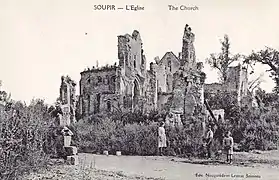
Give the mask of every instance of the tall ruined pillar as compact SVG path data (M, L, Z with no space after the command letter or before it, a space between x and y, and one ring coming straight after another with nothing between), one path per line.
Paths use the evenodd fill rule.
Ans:
M181 117L181 115L192 115L195 107L196 105L196 100L195 95L192 91L194 85L195 86L196 81L195 83L193 80L193 75L192 77L193 72L196 68L196 65L194 44L195 35L191 31L191 29L187 23L184 30L184 33L182 43L182 50L180 62L181 62L179 70L174 74L173 85L173 93L172 104L170 109L170 113L178 115L175 117ZM179 119L175 120L178 121L182 121Z
M61 126L70 125L71 122L76 122L75 115L76 105L76 101L75 88L76 84L70 77L66 76L67 77L62 76L61 78L60 95L61 107L63 114L61 119L60 120L60 124Z
M173 81L173 90L172 101L170 109L170 114L174 114L177 117L184 117L183 119L185 120L194 116L199 116L202 114L203 106L203 86L205 78L205 73L202 71L203 65L202 63L197 63L196 61L194 45L195 35L191 32L191 28L186 24L184 32L182 48L182 56L180 60L181 64L179 70L174 74ZM178 120L173 121L180 121L180 119L176 119Z
M195 66L195 57L196 59L195 52L194 44L195 37L194 33L191 32L191 28L187 23L184 30L184 32L182 46L182 54L181 65L184 67L186 67L186 69L191 68L194 66Z

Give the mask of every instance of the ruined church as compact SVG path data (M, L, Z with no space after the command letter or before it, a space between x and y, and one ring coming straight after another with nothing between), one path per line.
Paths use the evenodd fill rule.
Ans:
M98 113L105 112L110 112L115 109L120 108L133 111L140 110L147 112L154 110L166 110L175 115L190 114L194 113L195 109L203 104L203 89L205 78L205 74L203 71L203 64L200 62L196 62L195 47L194 48L195 35L192 31L190 25L185 25L184 34L182 40L182 52L176 55L172 52L168 52L160 59L155 57L155 62L149 63L149 70L147 70L147 63L143 48L143 43L139 32L136 29L131 35L127 34L118 36L118 53L119 65L105 66L104 67L88 69L80 73L81 75L80 83L79 110L83 117Z
M186 23L182 40L182 51L177 55L172 52L166 52L164 56L160 59L156 56L155 62L151 62L147 70L147 63L143 48L143 43L139 32L136 29L131 35L127 34L118 36L118 57L119 63L111 66L95 67L89 68L80 73L81 77L79 84L80 90L80 94L77 104L77 110L82 117L88 117L94 114L111 112L115 110L142 111L146 113L153 111L163 111L168 114L167 118L174 120L179 124L182 116L187 117L207 114L204 102L204 92L217 93L218 89L222 86L237 92L239 100L246 94L248 79L246 70L240 66L230 68L228 82L222 85L216 83L205 85L206 74L203 71L203 62L196 62L196 56L194 44L195 40L195 36L190 26Z

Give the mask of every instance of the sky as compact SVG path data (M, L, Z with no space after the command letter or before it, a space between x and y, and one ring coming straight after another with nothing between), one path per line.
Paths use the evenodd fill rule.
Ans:
M172 51L176 54L182 50L182 38L185 25L189 24L196 36L195 45L197 60L204 61L212 53L219 53L221 49L220 40L227 33L231 42L231 49L232 53L248 54L255 50L263 49L267 46L279 49L279 26L278 22L279 12L279 1L265 0L237 0L233 1L225 0L197 0L193 1L177 0L140 0L120 0L116 1L110 0L23 0L0 0L0 80L2 80L2 89L11 93L13 99L29 102L34 98L42 98L48 103L53 103L59 95L59 89L62 75L68 75L78 83L80 76L80 72L89 67L96 66L96 62L99 61L99 66L118 62L117 55L117 36L139 30L142 39L144 51L148 62L152 62L156 56L162 57L168 51ZM123 8L127 5L138 5L145 8L141 11L128 11L124 10L108 11L94 11L94 5L103 5L110 4ZM182 6L198 6L198 11L170 11L167 5ZM217 73L206 65L204 70L207 74L206 83L217 82ZM274 84L266 72L261 87L270 92ZM249 79L254 78L266 70L265 66L257 65L255 72Z

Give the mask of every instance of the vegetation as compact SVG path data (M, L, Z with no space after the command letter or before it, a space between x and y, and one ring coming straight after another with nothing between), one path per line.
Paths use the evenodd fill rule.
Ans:
M239 61L241 56L240 54L232 55L231 56L230 47L230 43L228 35L224 35L224 40L221 40L221 53L217 54L210 54L210 57L206 59L206 61L212 68L217 69L220 76L220 78L219 76L221 82L225 82L227 79L227 71L230 65L234 62L235 62Z
M221 128L231 131L234 137L234 141L240 145L239 147L241 151L247 151L255 149L262 150L269 150L277 148L277 144L279 140L279 112L275 105L276 100L279 98L277 94L271 93L266 93L262 90L258 90L259 101L261 98L262 107L256 108L248 105L241 107L238 106L236 98L236 94L231 93L227 92L219 92L217 96L211 96L208 94L206 94L210 104L217 109L222 108L225 110L225 121L220 124Z
M50 135L53 130L52 123L52 118L48 112L48 108L42 100L33 100L29 106L21 102L17 102L12 105L9 110L3 108L0 115L0 179L17 179L21 175L40 168L46 167L47 161L49 157L47 154L49 153L53 146L54 142L58 142Z
M64 153L60 131L61 129L57 121L62 112L59 106L55 107L48 107L43 100L33 100L29 106L21 102L15 102L11 100L9 95L4 91L0 91L0 101L5 103L0 105L0 179L17 179L21 175L40 168L46 167L50 155L54 156L63 157ZM255 93L258 108L252 107L252 98L244 99L241 107L237 100L237 93L233 93L228 91L219 91L217 95L211 94L205 94L205 97L208 101L209 106L213 109L225 109L225 121L219 122L215 134L214 147L216 151L222 148L221 144L225 130L231 130L235 143L237 143L240 151L247 151L255 149L262 150L277 149L279 137L279 52L271 48L267 48L258 52L254 52L245 58L244 63L251 65L255 65L255 63L261 63L269 66L270 75L276 84L273 93L267 93L259 88ZM88 120L82 119L77 123L68 127L74 132L73 141L73 145L78 146L81 152L87 152L100 153L105 150L113 154L117 151L122 151L122 154L131 155L157 155L158 126L157 123L161 120L165 118L168 107L166 106L162 112L154 111L146 115L143 109L134 112L126 111L119 105L116 107L112 107L115 111L111 113L92 115ZM183 118L183 127L166 127L167 139L168 146L165 153L168 155L174 155L191 157L195 157L204 155L203 141L203 129L204 123L198 116ZM222 51L217 55L212 53L207 61L212 68L216 68L219 72L221 82L225 82L227 78L227 71L230 65L234 62L239 61L241 55L231 55L229 38L226 34L222 43ZM259 80L257 78L250 86L253 92L258 85ZM77 119L81 118L81 115L77 113ZM103 70L112 67L105 66ZM109 99L106 101L113 101L113 99Z
M267 47L263 50L259 50L261 51L255 52L253 51L250 55L245 58L244 63L251 65L255 65L256 63L260 63L264 65L266 65L270 68L266 71L270 72L270 76L274 81L276 85L274 89L275 94L276 93L279 93L279 54L278 50L268 47Z
M126 120L127 123L116 120L111 120L108 116L104 115L98 118L94 117L94 122L91 118L89 121L81 121L74 125L73 130L79 133L75 140L82 152L87 152L102 153L105 149L114 154L117 151L122 151L122 154L131 155L157 155L157 144L158 138L157 132L158 124L157 126L158 116L162 117L165 115L159 115L152 119L153 115L148 117L142 115L137 113L131 113ZM201 143L201 141L196 141L199 137L201 140L201 128L199 123L193 121L192 126L188 126L184 128L176 128L166 127L166 131L168 138L169 147L166 149L166 153L170 155L186 155L188 156L195 155Z

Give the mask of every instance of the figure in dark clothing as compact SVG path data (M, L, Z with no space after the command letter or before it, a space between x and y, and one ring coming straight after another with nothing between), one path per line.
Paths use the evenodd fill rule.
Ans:
M210 125L208 128L208 131L206 135L207 143L207 149L208 159L209 159L213 158L211 157L212 153L212 149L213 137L213 133L212 128Z

